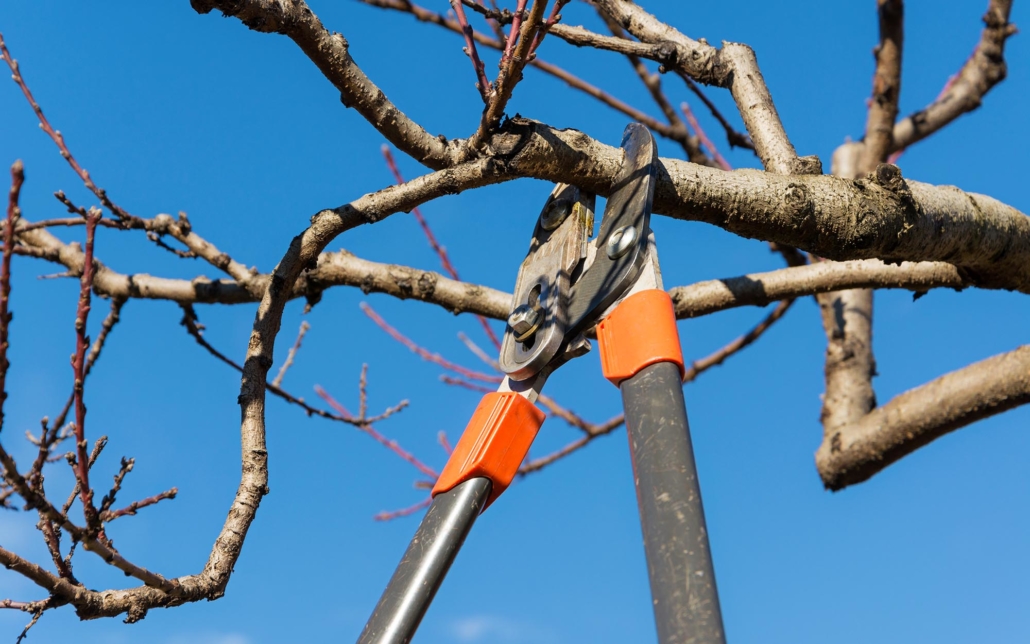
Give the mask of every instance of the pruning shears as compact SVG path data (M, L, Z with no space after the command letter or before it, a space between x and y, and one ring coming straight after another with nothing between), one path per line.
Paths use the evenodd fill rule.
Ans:
M724 644L723 626L681 385L684 369L672 300L663 289L654 239L649 224L656 179L657 146L647 127L634 122L625 129L622 142L623 159L608 198L597 237L591 243L595 197L571 185L557 184L537 220L527 257L521 264L498 362L506 375L497 390L483 396L433 489L433 501L359 639L359 644L396 644L409 642L477 517L503 493L514 478L546 416L534 404L549 376L565 363L590 351L587 333L595 328L603 373L622 393L659 643Z

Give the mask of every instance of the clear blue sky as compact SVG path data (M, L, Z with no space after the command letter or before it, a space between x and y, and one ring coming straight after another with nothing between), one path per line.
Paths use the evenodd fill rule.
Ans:
M728 635L732 643L1013 642L1030 639L1028 472L1030 410L1020 409L948 435L864 484L834 495L823 490L814 468L825 342L814 303L805 299L757 345L685 388ZM338 101L338 94L288 38L250 32L237 21L199 15L177 2L5 2L0 8L0 28L37 97L78 158L121 205L141 216L186 210L196 230L242 262L268 272L311 214L385 186L392 180L379 155L382 136ZM45 615L29 642L244 644L353 641L417 524L417 518L375 523L373 514L417 502L416 471L353 429L306 416L273 398L268 407L271 484L224 599L153 612L131 627L116 619L79 623L69 608ZM652 641L654 630L624 432L618 432L515 486L482 517L423 624L417 643L618 643ZM127 502L178 485L179 498L112 525L111 534L126 557L170 576L200 571L239 482L239 378L185 336L174 303L131 301L88 385L89 434L111 437L93 477L108 481L123 454L137 459L122 496ZM876 36L875 2L682 2L651 0L645 6L693 36L753 45L786 127L800 153L828 157L845 138L862 135ZM307 318L313 327L285 386L310 400L318 383L353 408L361 363L368 363L373 410L409 398L412 406L379 428L437 467L446 460L434 437L440 429L456 440L479 396L440 384L439 371L384 336L357 308L365 300L417 342L472 367L478 364L455 337L461 330L485 344L475 319L342 287L331 291ZM1026 343L1030 300L1007 292L934 292L914 303L907 292L882 293L875 302L876 390L881 401L953 369ZM354 2L311 1L327 26L348 36L353 57L398 105L432 132L464 137L475 127L480 107L458 37ZM1016 35L1006 51L1011 77L988 96L983 107L903 156L906 176L989 194L1027 212L1025 104L1030 96L1026 36ZM70 388L76 281L36 279L56 267L16 259L5 445L28 459L23 432L56 413ZM465 279L509 290L548 184L524 180L434 201L423 209ZM902 112L929 102L977 43L986 0L908 1ZM55 152L13 82L0 83L0 162L26 161L23 213L32 220L62 215L51 193L61 188L83 205L95 202ZM773 268L780 263L761 242L738 239L714 227L655 219L667 286ZM530 69L508 109L616 144L627 118ZM380 224L348 233L333 244L367 258L439 269L412 217L400 213ZM96 253L115 270L190 278L217 273L201 261L176 259L133 233L99 231ZM655 114L630 66L614 55L577 50L552 37L539 53ZM557 399L597 421L618 413L619 398L590 356L563 370L548 386ZM764 312L746 308L680 324L687 358L707 354L758 321ZM243 357L255 307L199 306L209 339L236 359ZM46 559L32 516L2 513L0 544L42 562ZM126 586L126 578L82 552L75 571L93 588ZM541 454L576 438L575 430L551 419L533 452ZM0 598L39 599L42 593L20 578L0 570ZM302 318L298 302L288 307L276 352L281 362ZM0 610L0 638L14 638L28 617ZM46 479L56 497L71 485L62 465ZM566 9L567 22L597 25L584 4ZM723 149L735 166L756 166L755 157ZM671 77L668 92L677 103L689 94ZM673 143L658 141L664 156L683 156ZM400 168L410 177L423 171L405 157ZM718 127L695 106L717 143ZM709 94L732 115L725 92ZM100 303L90 325L96 328L107 306Z

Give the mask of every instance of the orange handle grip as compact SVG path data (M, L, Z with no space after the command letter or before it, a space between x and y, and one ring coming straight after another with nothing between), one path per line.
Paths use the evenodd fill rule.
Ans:
M433 496L450 490L459 484L472 478L487 477L492 483L490 496L485 507L489 506L510 484L522 463L545 418L545 414L523 397L515 393L492 392L485 395L480 402L436 483L432 491Z
M624 380L635 375L648 366L661 362L672 362L678 366L682 378L684 365L676 323L674 307L670 296L664 290L652 289L639 292L625 299L598 325L597 334L604 377L617 386Z

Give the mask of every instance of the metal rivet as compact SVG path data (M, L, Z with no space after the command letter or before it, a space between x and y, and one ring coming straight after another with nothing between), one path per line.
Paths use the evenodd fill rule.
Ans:
M613 232L608 241L606 249L608 257L614 260L622 257L632 248L637 237L637 232L635 227L631 226L625 226Z
M540 219L540 224L543 229L549 231L555 230L568 216L572 209L572 203L567 199L555 199L546 205Z

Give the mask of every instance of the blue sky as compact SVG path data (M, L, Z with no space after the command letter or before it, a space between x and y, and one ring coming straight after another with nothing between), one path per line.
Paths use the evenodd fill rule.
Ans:
M805 299L755 346L685 388L727 630L733 643L1022 642L1030 631L1028 471L1030 411L1021 408L947 436L859 486L834 495L822 489L814 468L825 342L814 303ZM0 6L0 28L42 106L80 161L120 205L141 216L186 210L197 231L240 261L268 272L310 215L391 183L378 151L383 137L340 103L336 92L288 38L251 33L237 21L198 15L182 0L146 3L7 2ZM380 523L372 515L419 501L415 470L351 428L316 420L273 398L268 406L271 494L265 499L224 599L153 612L135 626L111 620L80 623L69 608L46 615L29 642L247 644L354 640L417 524L417 517ZM614 643L651 641L654 633L625 435L620 431L514 486L482 517L423 624L416 642ZM131 301L88 383L89 434L111 437L93 476L108 481L123 454L137 459L121 498L130 501L178 485L179 498L113 524L111 534L126 557L170 576L200 571L239 482L238 376L198 347L179 326L180 311L171 303ZM281 362L302 318L313 326L284 386L313 401L317 383L354 408L360 367L367 362L373 410L408 399L412 406L378 427L437 468L446 460L435 436L442 429L455 441L479 396L438 382L440 372L385 336L357 308L364 300L418 343L474 368L478 363L456 337L462 331L486 345L475 319L352 289L334 289L305 317L298 302L288 307L276 353ZM692 36L752 44L788 132L799 152L828 158L838 143L862 135L876 36L874 2L696 2L650 1L645 6ZM1007 292L933 292L916 302L906 292L882 292L875 303L876 390L881 401L944 373L1027 342L1028 299ZM360 4L311 0L326 25L348 37L353 57L394 102L431 131L459 138L474 130L480 110L470 66L453 34ZM983 108L906 153L899 163L908 177L992 195L1026 212L1024 106L1030 95L1030 62L1022 35L1008 46L1009 78L986 98ZM19 257L15 266L5 445L27 459L22 433L59 409L70 387L76 282L36 279L56 268ZM422 209L465 279L510 291L540 204L551 186L528 179L437 200ZM977 43L986 0L909 0L901 111L916 110L932 99ZM94 203L42 133L15 84L0 83L0 162L26 161L23 213L32 220L62 215L51 193L61 188L83 205ZM761 242L736 238L714 227L656 218L654 222L667 286L776 268L780 264ZM617 144L626 118L530 69L508 110ZM411 216L400 214L334 241L360 256L436 270L439 264ZM96 253L115 270L185 278L216 273L201 261L176 259L133 233L99 231ZM648 97L626 61L547 40L540 54L654 114ZM619 412L619 398L591 355L565 368L547 386L556 399L597 421ZM758 322L764 312L746 308L680 323L686 357L703 356ZM231 356L242 359L255 308L250 305L198 307L208 338ZM31 515L0 514L0 544L43 562L46 558ZM80 553L76 571L93 588L125 587L123 575ZM554 418L545 424L533 453L542 454L577 437ZM0 570L0 598L37 599L43 595L19 577ZM0 611L0 637L15 638L27 616ZM598 27L586 6L575 2L565 12L567 22ZM46 481L58 496L71 485L67 473L57 466ZM733 165L756 166L753 155L722 149ZM720 143L717 125L695 104L705 128ZM690 96L670 77L668 91L676 103ZM712 100L734 115L726 93L712 90ZM423 172L413 160L398 159L407 177ZM658 140L663 156L683 156L671 142ZM97 327L106 307L99 303L90 326ZM68 241L82 232L58 231Z

